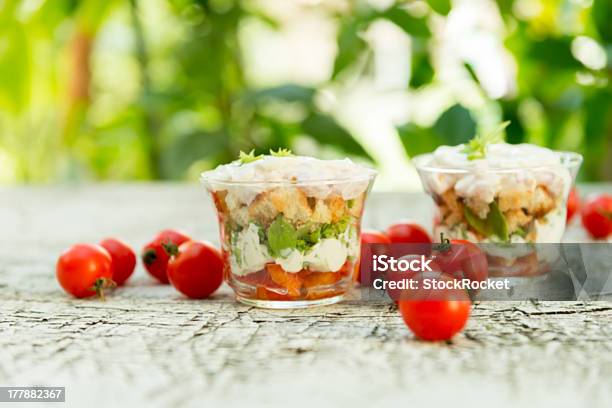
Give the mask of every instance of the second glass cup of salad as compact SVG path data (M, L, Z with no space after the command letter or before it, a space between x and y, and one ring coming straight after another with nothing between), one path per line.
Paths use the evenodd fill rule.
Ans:
M488 243L559 243L565 230L566 212L566 200L583 157L576 153L555 151L534 145L522 144L493 143L476 150L467 145L451 146L441 146L432 153L418 156L413 159L425 189L437 205L438 217L434 227L434 236L439 237L441 232L450 239L465 239L473 242Z
M582 156L576 153L555 151L530 144L513 145L500 142L488 143L485 138L478 137L468 144L455 146L441 146L432 153L418 156L413 159L425 189L435 202L438 212L434 225L434 236L480 243L487 256L489 264L489 275L525 277L547 273L551 262L557 255L555 247L550 245L531 245L545 243L560 243L565 230L566 218L566 203L570 189L582 161Z
M297 308L336 303L342 299L351 287L360 251L360 226L365 200L376 174L374 170L354 163L348 159L340 160L325 160L293 155L286 150L268 155L241 154L241 159L202 174L201 179L211 194L218 214L223 255L226 260L225 279L234 290L240 302L260 307L277 308Z

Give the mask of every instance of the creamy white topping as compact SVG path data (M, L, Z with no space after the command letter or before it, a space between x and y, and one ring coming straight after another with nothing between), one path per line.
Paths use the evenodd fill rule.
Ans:
M544 185L555 196L563 195L567 192L571 183L570 171L562 164L560 154L549 149L529 144L520 144L514 145L503 143L488 145L485 157L481 159L469 160L467 154L463 152L465 145L451 146L440 146L430 155L416 165L439 169L430 173L425 172L424 176L427 187L438 194L442 194L453 186L459 197L469 198L474 197L489 204L499 192L506 189L533 191L537 185ZM465 172L455 172L451 170L465 170ZM450 172L443 172L446 168Z
M270 188L270 184L281 183L290 183L298 186L309 196L317 198L325 198L332 194L340 195L343 199L348 200L356 198L367 189L370 181L376 173L373 169L354 163L350 159L336 160L322 160L310 157L302 156L277 157L272 156L265 156L257 160L244 164L238 161L219 166L213 170L202 173L201 180L214 191L227 190L236 196L239 201L249 205L256 195Z

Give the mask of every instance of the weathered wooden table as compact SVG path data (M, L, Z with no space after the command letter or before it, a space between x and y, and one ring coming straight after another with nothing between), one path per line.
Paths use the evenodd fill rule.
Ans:
M181 228L195 237L217 242L217 228L208 197L197 185L136 185L0 188L0 386L39 385L66 386L67 402L72 406L156 406L281 405L286 406L323 405L376 405L394 402L459 406L511 406L521 403L533 406L612 406L612 302L482 303L476 305L466 330L449 344L432 344L416 341L405 327L392 304L351 302L308 310L276 311L255 309L235 303L227 287L208 301L188 301L168 286L155 285L140 266L127 286L116 291L107 301L70 299L55 282L54 267L59 251L78 241L95 242L108 235L119 236L138 248L163 227ZM430 220L432 212L427 198L418 194L373 194L368 205L365 226L381 228L402 216Z

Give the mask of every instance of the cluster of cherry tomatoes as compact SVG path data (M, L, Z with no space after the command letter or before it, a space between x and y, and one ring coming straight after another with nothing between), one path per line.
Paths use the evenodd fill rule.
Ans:
M180 292L190 298L201 299L209 296L219 288L223 279L223 259L218 249L206 242L194 241L184 234L173 230L163 230L150 242L144 246L141 256L145 269L160 282L166 284L170 283ZM117 238L109 238L102 241L97 245L82 243L74 245L62 253L56 265L56 273L59 283L66 292L78 298L83 298L97 295L103 298L105 290L123 285L132 274L136 265L136 253L126 244Z
M421 339L431 341L448 340L463 329L470 315L471 309L471 303L468 293L464 290L439 290L427 293L397 290L397 294L390 291L389 296L395 300L398 305L400 313L405 323L414 334ZM434 272L407 275L399 272L394 272L387 276L387 280L398 280L408 277L418 280L433 277L438 280L449 280L465 278L477 280L483 280L487 278L487 258L476 245L464 240L452 240L447 242L436 251L435 260L431 267ZM384 232L369 230L364 230L361 235L361 241L362 247L368 244L432 244L432 239L425 229L415 223L408 221L394 223Z
M605 239L612 235L612 195L608 194L602 194L582 202L581 201L576 189L572 189L569 195L567 206L567 218L568 224L575 214L580 213L582 225L592 238L597 239Z

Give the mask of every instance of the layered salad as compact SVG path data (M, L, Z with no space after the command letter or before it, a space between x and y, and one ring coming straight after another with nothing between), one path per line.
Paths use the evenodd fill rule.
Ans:
M202 180L212 194L220 222L222 248L227 261L225 278L237 293L239 300L276 301L310 301L343 295L350 286L360 249L359 231L365 198L375 174L374 170L354 163L350 160L321 160L309 157L295 156L288 151L281 150L267 155L241 154L240 159L202 174Z
M579 155L559 152L529 144L508 145L496 137L476 137L469 144L454 146L441 146L432 153L416 157L415 162L426 191L433 197L439 211L434 233L439 237L441 232L450 239L465 239L473 242L522 243L559 242L564 232L566 216L566 201L573 179L573 175L580 163Z

